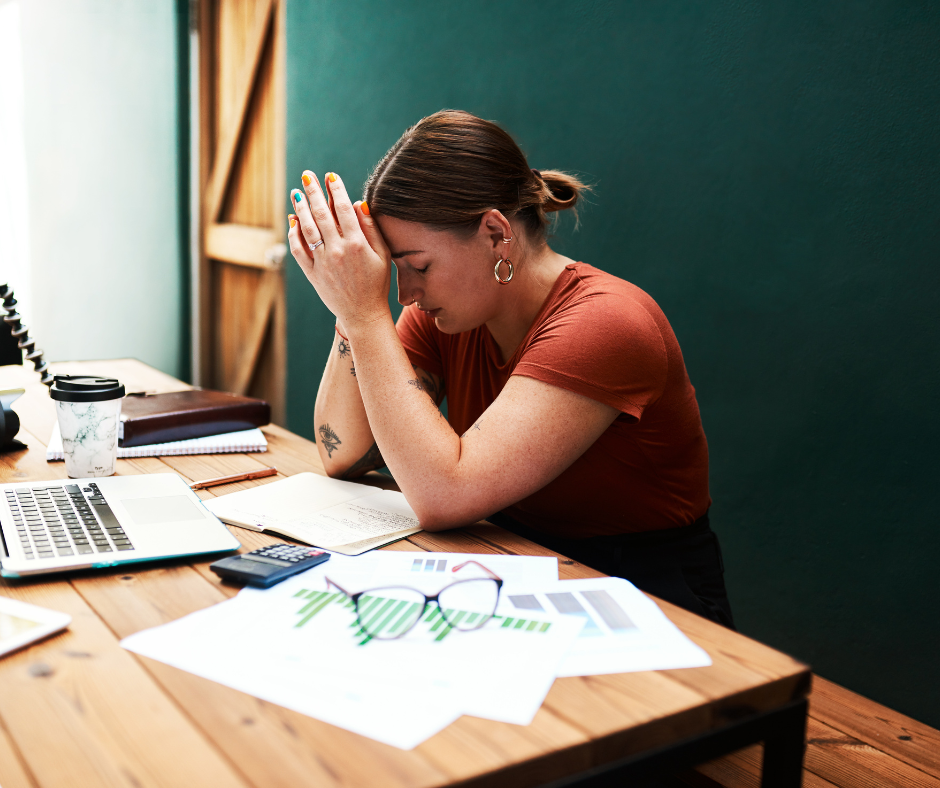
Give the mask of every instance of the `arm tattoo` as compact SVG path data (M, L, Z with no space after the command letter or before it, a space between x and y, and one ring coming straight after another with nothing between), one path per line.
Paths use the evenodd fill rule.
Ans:
M338 346L338 351L341 358L345 358L350 352L350 347L348 343L344 340L341 337Z
M342 442L328 424L323 424L318 429L321 441L328 453L328 457L332 457L332 452L337 449Z
M354 365L353 365L350 370L353 377L356 377L356 370Z
M362 458L361 458L342 475L344 479L353 478L371 470L382 467L385 464L376 442L371 447Z
M416 378L417 379L411 379L407 381L409 385L416 387L420 391L425 391L424 387L420 381Z
M476 421L461 437L465 437L475 430L480 432L481 428L482 418Z
M442 399L441 395L443 390L443 380L440 381L440 385L437 385L433 377L427 374L420 375L420 381L409 381L410 383L427 392L436 405ZM417 365L412 365L417 372Z

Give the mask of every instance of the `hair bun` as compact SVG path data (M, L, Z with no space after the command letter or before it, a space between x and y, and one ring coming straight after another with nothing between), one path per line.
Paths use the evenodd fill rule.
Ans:
M586 186L576 178L564 172L549 170L539 174L545 186L545 190L542 207L545 212L554 212L574 208Z

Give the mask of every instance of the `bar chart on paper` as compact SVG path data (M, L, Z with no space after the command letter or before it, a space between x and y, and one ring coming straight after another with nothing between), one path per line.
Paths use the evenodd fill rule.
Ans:
M609 577L604 578L558 581L537 591L506 594L507 603L521 615L564 615L584 621L580 634L565 657L558 673L560 677L703 666L711 663L707 653L691 641L668 619L654 602L625 579Z
M581 633L581 637L601 636L605 634L605 629L611 633L621 634L636 629L636 625L624 609L608 591L603 589L584 590L577 592L559 592L551 593L510 595L509 599L515 608L530 611L544 611L545 600L560 613L567 615L574 615L585 618L585 625Z
M419 606L413 602L381 596L364 595L360 600L360 618L374 635L394 636L413 620ZM306 600L297 613L299 617L294 628L302 628L331 605L348 609L351 619L349 626L354 631L359 645L364 645L374 638L370 634L363 633L355 619L353 603L347 596L339 592L319 591L300 589L292 597ZM480 613L446 608L447 620L443 617L439 608L430 604L421 616L421 622L432 642L442 642L453 630L447 619L457 624L464 623L471 626L479 617ZM552 622L516 617L493 615L491 626L538 634L548 632Z
M411 572L438 572L442 573L446 571L448 564L448 560L431 558L425 559L419 558L412 561Z

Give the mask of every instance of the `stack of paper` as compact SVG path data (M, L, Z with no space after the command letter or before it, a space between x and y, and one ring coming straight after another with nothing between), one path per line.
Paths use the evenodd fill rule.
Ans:
M530 723L557 676L709 665L709 656L681 634L651 601L625 580L608 578L559 582L555 558L406 552L374 552L355 558L334 554L328 562L267 590L245 589L235 598L171 623L127 637L121 644L133 651L394 746L409 750L464 714L524 725ZM439 616L427 615L403 638L392 640L363 639L350 601L326 583L327 576L352 592L392 585L415 587L432 596L453 580L485 574L471 565L454 574L454 567L473 558L505 580L497 614L480 630L463 632L440 626Z

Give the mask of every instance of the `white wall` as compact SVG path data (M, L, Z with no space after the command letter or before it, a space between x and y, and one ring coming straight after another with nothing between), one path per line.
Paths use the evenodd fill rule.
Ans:
M135 357L172 374L180 375L183 321L182 289L185 275L180 249L180 186L178 182L176 13L174 0L20 0L25 104L25 129L30 226L31 312L23 317L49 360Z

